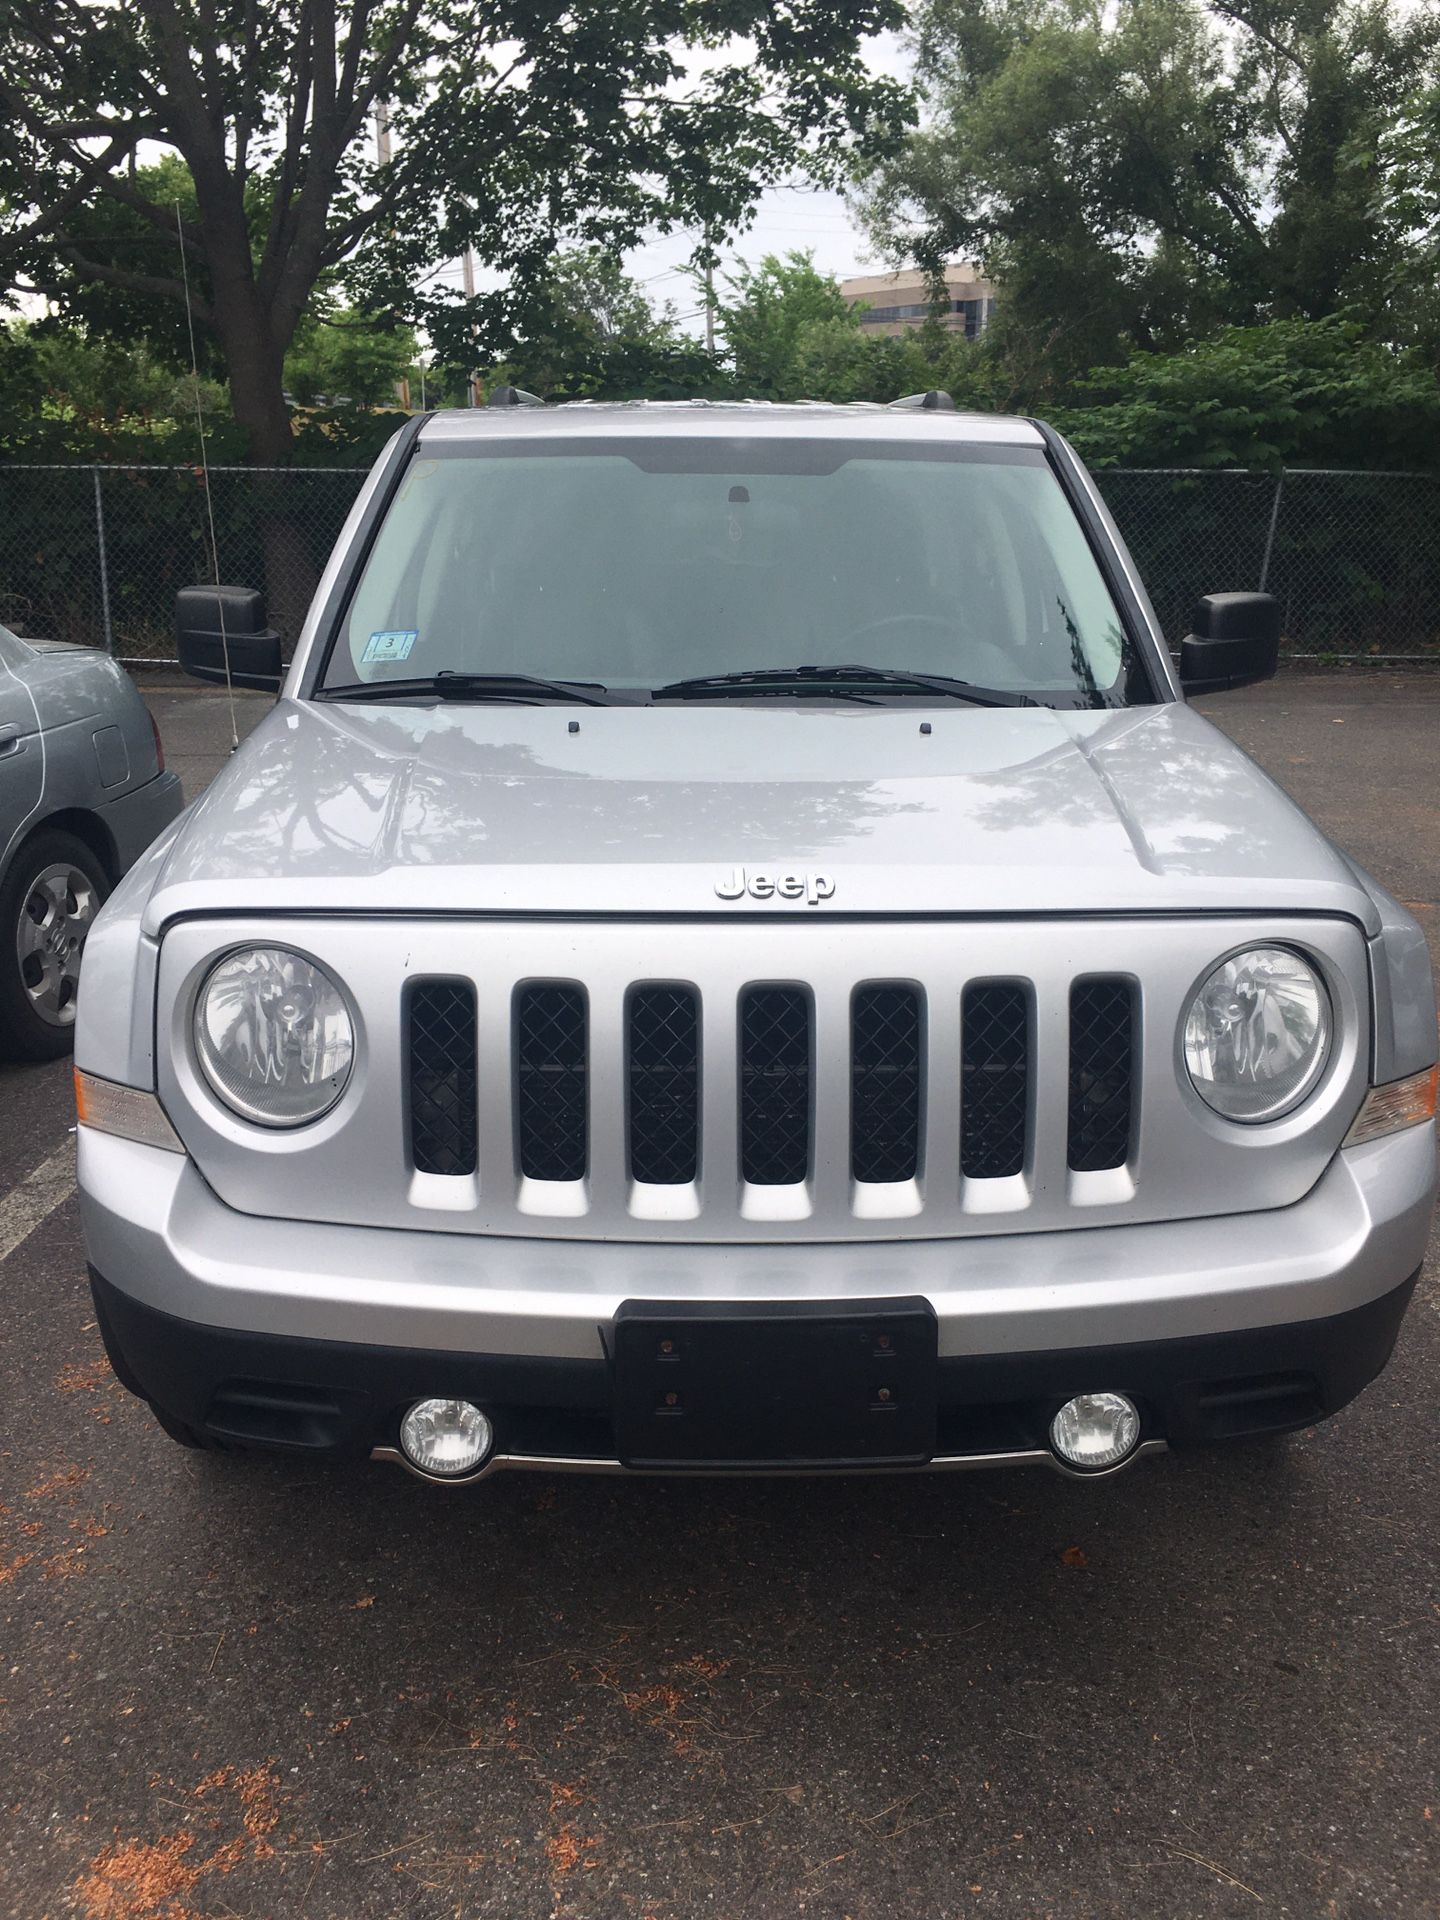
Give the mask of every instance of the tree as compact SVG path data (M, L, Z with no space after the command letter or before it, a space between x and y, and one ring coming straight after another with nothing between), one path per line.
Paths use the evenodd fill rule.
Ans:
M1050 409L1051 421L1070 436L1087 462L1099 466L1262 469L1294 464L1340 468L1434 467L1440 438L1440 386L1428 367L1364 336L1359 325L1334 317L1316 321L1288 319L1248 328L1231 328L1178 354L1136 354L1123 366L1102 369L1077 383L1067 405Z
M999 398L993 371L982 347L942 328L928 325L892 338L868 333L863 326L863 308L845 301L836 278L816 270L810 252L792 251L784 256L767 255L757 268L746 266L728 284L729 297L720 302L720 325L734 361L737 387L747 396L786 401L805 399L843 403L862 401L887 402L909 392L944 386L962 403L994 408Z
M179 269L177 218L192 227L198 220L195 191L187 166L176 154L169 154L134 170L129 183L155 207L169 211L168 227L154 225L132 206L101 195L72 209L66 227L74 245L123 281L128 269L163 275ZM185 374L191 369L191 331L185 306L104 278L80 279L70 274L66 279L60 323L97 346L103 339L127 346L143 345L156 361ZM194 331L195 356L203 375L223 377L223 363L214 333L202 325ZM192 290L203 308L208 302L211 290L204 261L191 259ZM6 262L0 240L0 271L16 276L14 262ZM52 257L48 273L63 271ZM0 158L0 182L5 178L4 161Z
M342 307L333 307L319 315L307 314L300 323L285 362L286 388L301 406L341 401L359 407L394 406L397 402L396 388L416 364L417 344L413 330L400 324L378 325L362 314Z
M864 351L859 314L844 301L835 278L817 271L810 252L793 250L782 256L766 255L757 269L745 265L727 284L732 298L719 302L719 324L732 355L739 389L750 397L783 400L821 397L806 390L806 363L820 353L828 360L852 361Z
M518 340L503 366L490 370L491 383L503 379L551 399L594 399L722 397L733 391L731 377L719 358L679 331L671 305L657 311L641 285L625 274L618 258L601 247L572 248L557 255L524 317Z
M503 349L564 233L617 249L648 229L690 224L716 234L743 222L760 186L798 164L835 167L846 145L874 143L899 127L904 91L865 73L859 40L899 19L898 0L654 0L129 0L12 0L0 13L0 268L68 308L96 286L183 311L182 248L199 326L217 341L235 413L258 463L283 461L292 442L282 366L317 286L339 270L365 309L427 322L444 356L485 343ZM425 281L435 266L470 245L505 283L469 306ZM135 165L142 143L157 143L182 162L194 190L193 212L158 199ZM130 258L87 244L87 221L102 204L132 220L137 244ZM369 135L378 109L386 114L389 159L375 152ZM704 51L704 71L687 73L686 52Z
M1393 310L1396 336L1419 349L1432 367L1440 366L1440 303L1435 296L1440 280L1440 89L1439 85L1421 90L1404 102L1381 147L1380 168L1385 185L1387 217L1397 229L1413 236L1414 246L1393 272Z
M885 246L930 265L955 252L982 259L1003 290L995 346L1007 353L1014 383L1033 403L1068 378L1134 348L1163 352L1224 325L1348 311L1377 337L1392 336L1419 239L1400 201L1387 191L1387 135L1408 98L1435 77L1440 20L1435 10L1384 0L1133 0L1115 9L1095 0L921 0L916 20L927 122L863 190L867 217Z
M674 339L676 331L674 309L668 305L658 313L641 285L625 273L618 257L600 246L564 250L556 257L548 277L548 290L557 313L587 337L596 341Z

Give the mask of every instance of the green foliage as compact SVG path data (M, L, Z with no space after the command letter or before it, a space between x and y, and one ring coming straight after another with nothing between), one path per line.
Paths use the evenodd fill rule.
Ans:
M1078 382L1070 405L1050 409L1050 419L1073 439L1083 458L1097 466L1237 467L1270 468L1286 465L1399 469L1436 466L1440 437L1440 385L1429 367L1364 337L1360 326L1337 318L1317 321L1287 320L1250 328L1231 328L1178 354L1137 354L1123 367L1103 369Z
M734 395L734 382L720 358L692 339L680 335L672 339L659 338L577 342L562 355L552 351L550 345L520 346L510 361L486 374L487 387L507 381L550 400L596 400L726 398Z
M1040 405L1081 373L1137 350L1165 353L1227 325L1347 313L1379 339L1415 337L1421 309L1436 309L1432 251L1406 199L1404 158L1426 152L1426 141L1396 144L1413 96L1436 83L1440 20L1435 9L1382 0L1136 0L1105 9L1089 0L920 0L916 13L925 125L865 186L866 217L885 246L929 265L953 253L982 260L1004 291L995 350L1005 354L1013 387ZM1411 193L1434 196L1433 145L1428 185L1411 177Z
M610 261L564 255L555 262L547 317L504 363L487 370L486 385L510 381L553 399L737 397L887 402L904 393L942 386L965 408L1023 412L1008 351L992 330L977 343L927 327L895 338L872 337L807 254L793 253L739 273L720 305L721 326L734 365L686 334ZM1433 470L1440 462L1440 382L1419 350L1400 352L1368 338L1358 322L1336 317L1230 328L1176 351L1135 353L1122 363L1090 370L1055 393L1045 411L1095 467L1275 468L1280 465ZM142 346L127 347L56 326L14 324L0 330L0 459L192 462L196 456L193 386ZM413 364L414 338L402 330L377 332L344 312L306 326L288 367L299 402L296 448L307 465L364 463L394 430L390 384ZM218 466L240 458L244 442L220 385L202 384L210 459ZM464 371L429 373L428 403L467 405ZM361 405L314 406L346 390Z
M547 275L547 286L557 322L567 323L577 337L593 343L620 341L671 341L675 336L674 310L668 306L658 313L641 285L625 273L617 255L598 246L569 248L556 256Z
M145 341L131 345L52 321L0 323L0 462L42 463L67 461L188 466L199 461L194 378L169 366ZM296 458L305 465L363 464L374 457L398 423L396 413L359 406L296 415L294 443ZM224 384L201 376L200 398L208 459L217 467L244 461L247 436L234 420Z
M176 217L192 227L199 220L194 183L184 161L172 152L135 171L129 185L159 216L147 218L134 204L99 196L82 201L68 216L66 230L76 247L110 275L174 276L181 267ZM97 340L108 339L131 346L143 346L155 363L188 375L191 367L191 333L183 300L165 300L107 277L85 277L67 274L60 326ZM194 333L195 352L204 375L221 378L223 366L214 333L202 324ZM198 255L187 262L193 296L203 309L213 293L207 263Z
M720 397L733 391L729 372L718 358L677 329L672 307L657 311L639 284L625 274L617 258L600 247L584 247L560 253L546 275L543 301L538 296L529 303L524 331L503 366L491 368L485 379L489 386L506 380L547 399L598 399Z
M131 345L48 321L29 323L14 321L0 328L0 457L23 461L82 460L184 462L196 457L194 380L161 360L144 341ZM202 377L202 406L213 428L212 458L238 458L243 446L231 423L223 389Z
M816 270L811 253L793 250L784 256L766 255L758 268L745 267L728 283L732 298L718 302L720 327L732 357L738 389L749 397L788 400L800 398L854 398L851 388L864 382L864 339L858 313L841 298L837 280ZM817 380L830 391L812 391L812 382Z
M963 335L928 325L892 338L865 332L861 308L842 300L836 278L817 271L809 251L766 256L757 267L746 267L729 282L729 296L718 305L721 331L732 356L736 391L744 396L782 401L886 402L907 393L941 386L952 393L960 405L991 411L1003 407L1009 399L1002 370L983 344L967 341Z
M285 362L286 387L300 407L313 407L318 403L344 403L361 408L398 405L396 385L408 375L416 363L417 345L412 329L396 324L376 324L353 310L338 308L319 317L308 315L302 320Z

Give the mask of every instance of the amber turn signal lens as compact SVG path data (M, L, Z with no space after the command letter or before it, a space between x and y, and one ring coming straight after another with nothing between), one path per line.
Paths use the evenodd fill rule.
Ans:
M73 1072L77 1118L80 1126L182 1154L184 1149L154 1093L102 1079L76 1068Z
M1432 1067L1405 1079L1371 1089L1343 1144L1349 1148L1414 1126L1434 1121L1437 1105L1437 1087L1440 1083L1440 1067Z

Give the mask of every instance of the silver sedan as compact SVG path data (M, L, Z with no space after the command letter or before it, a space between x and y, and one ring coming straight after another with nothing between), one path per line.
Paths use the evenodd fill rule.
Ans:
M159 734L132 681L116 663L97 651L57 642L24 640L0 626L0 1056L38 1060L64 1054L72 1043L81 954L90 925L112 886L183 806L180 781L166 769Z

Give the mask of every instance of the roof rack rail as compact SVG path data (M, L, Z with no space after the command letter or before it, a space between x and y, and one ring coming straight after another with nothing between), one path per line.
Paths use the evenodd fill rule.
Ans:
M957 411L955 400L947 391L934 389L924 392L905 396L888 403L893 408L950 412Z
M539 407L544 405L541 397L512 385L503 384L491 389L485 402L488 407L505 407L516 406Z

